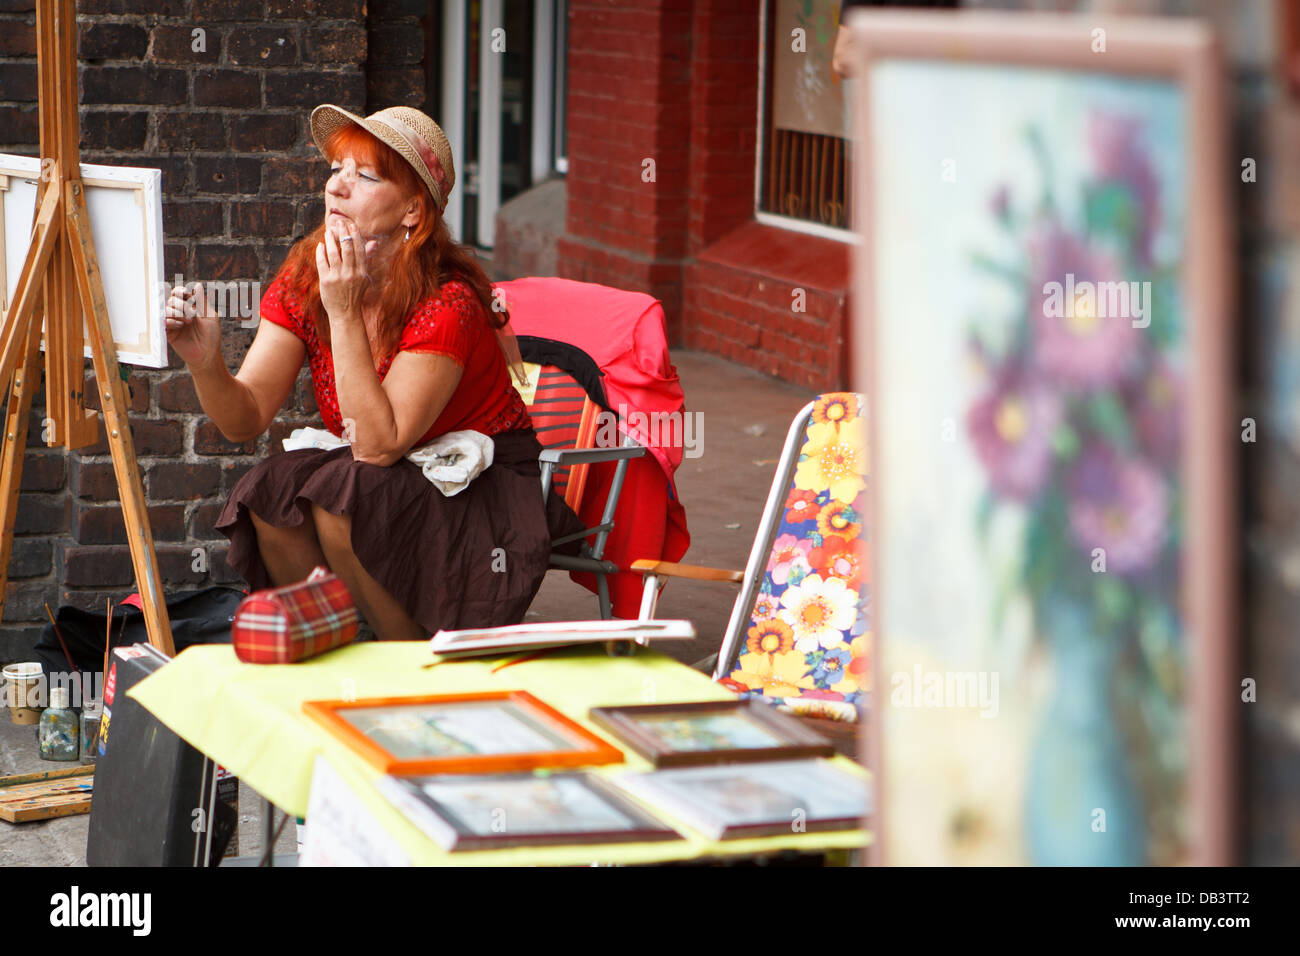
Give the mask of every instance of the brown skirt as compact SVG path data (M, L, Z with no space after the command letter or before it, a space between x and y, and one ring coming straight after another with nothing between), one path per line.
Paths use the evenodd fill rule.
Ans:
M352 548L367 572L427 631L504 625L521 622L546 573L552 540L583 528L574 512L554 494L543 504L538 459L541 449L533 429L494 435L494 462L455 496L446 497L406 458L388 467L354 461L349 447L325 451L308 449L274 454L258 464L237 483L215 526L231 540L227 561L254 590L272 586L259 552L256 532L248 512L276 527L299 526L315 504L333 514L350 515Z

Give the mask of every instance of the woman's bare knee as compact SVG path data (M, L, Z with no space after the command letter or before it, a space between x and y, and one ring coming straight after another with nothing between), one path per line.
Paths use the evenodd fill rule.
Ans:
M288 541L315 541L317 537L316 527L311 515L304 516L303 522L297 525L285 526L277 526L269 523L251 510L248 513L260 540L277 539Z
M270 524L251 511L249 513L256 532L258 549L268 573L275 585L280 586L303 580L314 567L326 563L326 557L313 520L308 516L300 525L280 527Z
M312 505L312 518L321 543L327 550L344 549L351 552L351 517L345 514L336 515L316 505Z

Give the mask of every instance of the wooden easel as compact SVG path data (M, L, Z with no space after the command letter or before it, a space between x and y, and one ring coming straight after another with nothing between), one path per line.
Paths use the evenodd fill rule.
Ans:
M98 439L97 415L84 407L84 362L83 313L91 351L138 590L151 644L170 656L175 653L143 491L127 415L127 391L119 369L80 173L76 54L77 30L74 0L37 0L37 22L41 172L31 244L0 334L0 382L12 381L0 460L0 618L12 545L32 398L39 384L38 369L43 316L46 342L47 445L77 449Z

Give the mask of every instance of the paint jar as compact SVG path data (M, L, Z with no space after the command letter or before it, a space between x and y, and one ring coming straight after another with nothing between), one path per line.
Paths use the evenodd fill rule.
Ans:
M98 740L102 714L102 701L98 699L89 699L81 712L81 731L82 753L81 758L83 763L94 762L98 754Z
M44 704L44 698L41 685L44 679L42 665L36 662L10 664L3 668L4 702L9 709L11 722L18 725L34 725L38 723Z
M65 686L50 689L50 706L41 714L38 735L41 759L60 761L77 761L80 755L80 737L78 720L75 712L68 708L69 690Z

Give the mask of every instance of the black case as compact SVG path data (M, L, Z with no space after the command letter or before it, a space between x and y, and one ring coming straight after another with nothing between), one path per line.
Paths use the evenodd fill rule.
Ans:
M228 774L218 783L218 766L180 738L125 692L170 661L167 656L149 644L114 648L106 685L90 819L86 859L89 866L218 866L237 824L237 780Z

